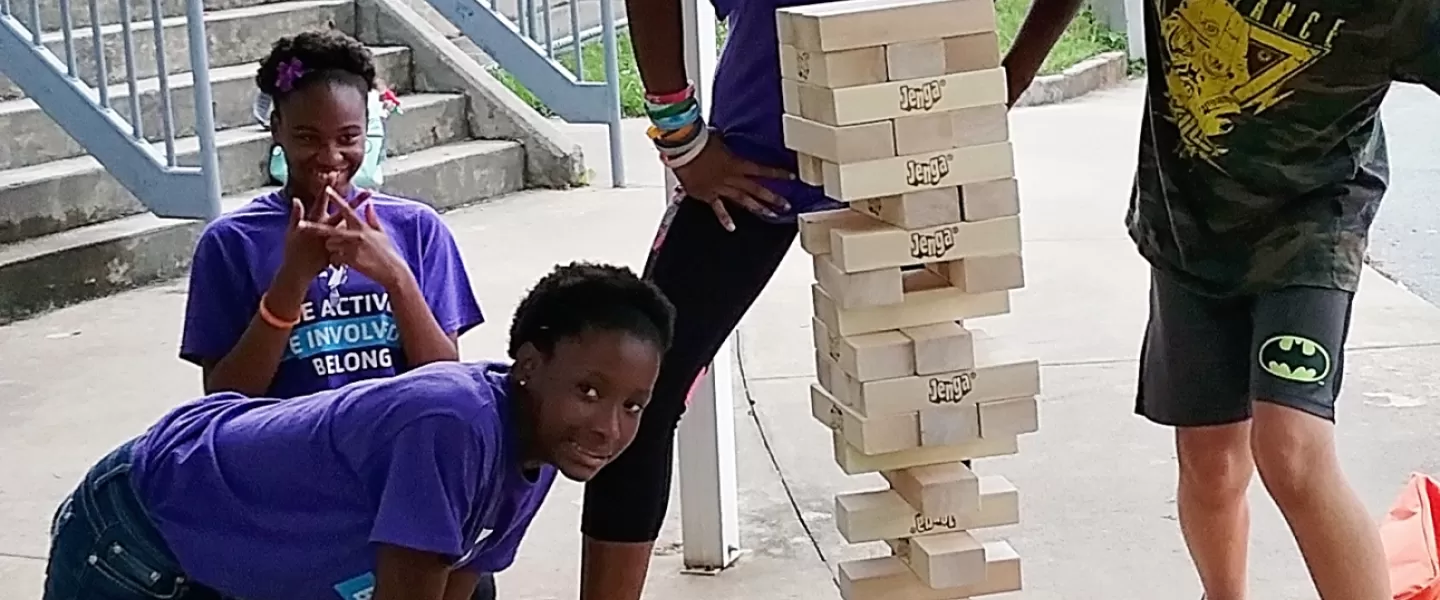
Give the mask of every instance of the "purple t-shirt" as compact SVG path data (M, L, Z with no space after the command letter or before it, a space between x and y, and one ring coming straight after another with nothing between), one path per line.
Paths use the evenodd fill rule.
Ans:
M795 153L785 147L782 126L783 106L775 10L781 7L818 3L813 1L761 0L713 0L718 17L728 19L728 35L714 74L710 123L724 133L724 142L734 154L760 164L787 169L794 173L797 168ZM787 200L792 210L769 221L794 222L796 214L838 208L844 205L825 196L822 188L794 180L760 179L762 184Z
M512 564L519 543L556 477L550 465L526 473L520 465L510 424L511 407L505 382L509 364L444 362L427 365L392 378L375 379L292 399L249 398L226 392L192 401L173 410L139 438L134 448L132 482L142 502L189 578L229 596L254 600L355 600L367 597L374 580L376 544L383 543L446 555L455 567L494 573Z
M302 321L294 329L266 396L286 398L338 387L357 380L389 376L405 370L406 363L388 294L381 285L351 268L323 270L311 283L301 310ZM223 358L234 347L257 311L260 298L269 287L282 261L290 211L289 201L278 192L262 196L210 223L199 238L192 265L180 357L195 364ZM385 231L414 274L431 311L445 332L460 335L484 321L454 238L434 210L422 203L376 193L370 200Z

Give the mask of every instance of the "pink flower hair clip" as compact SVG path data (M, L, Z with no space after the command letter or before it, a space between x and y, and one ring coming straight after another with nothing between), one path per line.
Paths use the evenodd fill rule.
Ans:
M279 64L276 83L277 89L282 92L289 92L294 86L297 81L307 73L301 62L298 58L292 58Z

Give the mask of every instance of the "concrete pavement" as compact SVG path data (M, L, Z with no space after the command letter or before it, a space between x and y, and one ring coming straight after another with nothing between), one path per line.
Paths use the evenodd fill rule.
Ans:
M1434 210L1440 186L1440 145L1434 142L1440 138L1440 122L1433 117L1440 112L1440 96L1419 85L1398 84L1393 86L1382 106L1382 120L1386 128L1391 170L1391 185L1373 226L1369 255L1376 268L1431 302L1440 302L1440 211Z
M1139 338L1145 313L1146 269L1125 236L1122 223L1142 95L1134 85L1065 104L1018 110L1011 121L1021 181L1028 286L1015 294L1012 314L974 323L1039 357L1043 366L1042 431L1023 438L1018 456L977 461L977 471L1008 476L1021 489L1022 525L981 534L1008 538L1022 556L1027 599L1188 598L1199 594L1178 533L1173 499L1174 459L1168 432L1130 415ZM139 431L166 408L197 393L199 372L174 358L185 287L177 282L91 302L0 329L0 486L0 599L37 599L46 548L45 528L53 507L89 463L115 443ZM832 462L827 431L810 417L805 387L812 378L808 257L796 247L740 328L736 410L742 541L752 554L716 578L678 575L678 503L673 507L652 572L650 598L838 598L829 575L837 561L880 552L874 545L847 546L829 517L834 493L883 486L878 476L846 477ZM584 257L640 266L662 204L661 174L637 132L626 136L632 188L525 193L446 216L459 239L490 322L461 340L466 358L501 356L510 312L527 287L554 263ZM1356 307L1339 433L1346 466L1373 513L1379 515L1411 470L1440 472L1440 437L1430 430L1440 411L1430 400L1440 381L1432 366L1440 357L1440 310L1368 270ZM575 597L580 487L567 483L557 486L512 569L499 577L504 598L561 600ZM1280 600L1316 598L1283 523L1257 483L1252 565L1255 597ZM574 127L579 140L603 139L603 129ZM587 146L586 156L604 159L604 149Z

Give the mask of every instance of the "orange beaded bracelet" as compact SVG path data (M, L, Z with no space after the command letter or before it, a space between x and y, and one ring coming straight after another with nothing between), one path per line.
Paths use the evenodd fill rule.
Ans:
M292 328L300 323L302 317L298 316L290 321L283 320L279 318L270 311L267 306L268 294L263 294L259 304L259 314L264 321L269 325L277 329L288 329Z

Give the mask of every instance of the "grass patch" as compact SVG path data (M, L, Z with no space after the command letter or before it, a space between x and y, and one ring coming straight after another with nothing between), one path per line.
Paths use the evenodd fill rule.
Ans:
M1039 71L1039 75L1057 74L1085 60L1106 52L1126 49L1125 33L1111 31L1098 21L1088 6L1084 6L1054 47ZM996 0L997 32L1001 43L1002 51L1009 48L1028 10L1030 0Z
M1125 49L1124 33L1113 32L1102 26L1086 6L1079 14L1059 40L1041 69L1039 75L1056 74L1082 61L1105 52ZM635 61L628 30L617 31L618 64L622 117L644 117L644 90ZM581 69L577 69L573 51L556 51L556 60L571 72L580 74L584 81L605 81L603 43L596 39L581 45ZM1008 49L1028 9L1030 0L996 0L997 27L1002 49ZM538 98L510 73L496 66L491 68L491 73L523 101L545 116L555 116ZM717 23L717 47L723 44L726 33L724 23Z

